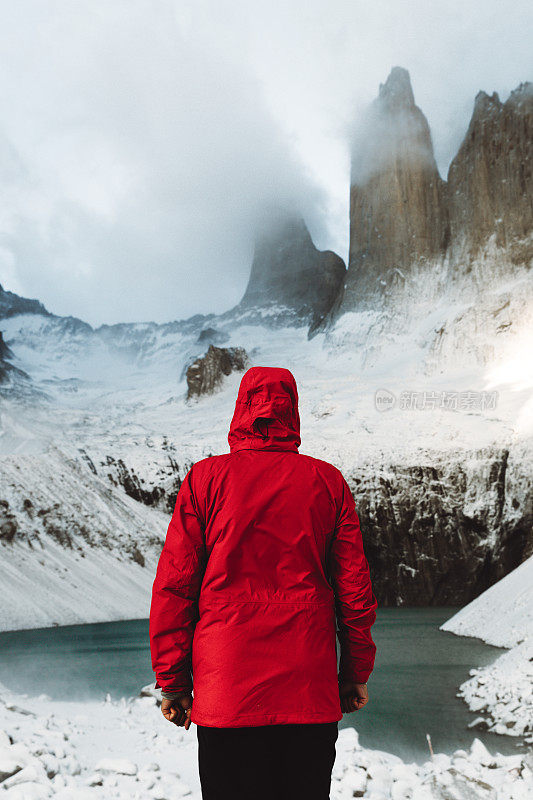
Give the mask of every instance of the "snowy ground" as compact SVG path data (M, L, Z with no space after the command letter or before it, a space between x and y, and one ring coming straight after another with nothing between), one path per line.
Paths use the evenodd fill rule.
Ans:
M51 701L45 697L15 696L0 687L0 781L0 796L10 800L39 800L50 797L66 800L112 800L176 800L183 797L200 800L195 730L193 725L188 733L169 724L160 714L155 695L117 701L77 703ZM533 759L530 753L510 757L491 753L475 738L469 751L459 750L451 756L437 754L422 765L408 764L388 753L360 748L355 729L343 729L339 734L331 791L332 800L364 797L370 800L466 800L477 798L496 800L525 800L533 797Z
M533 281L523 274L485 289L483 294L440 292L435 298L425 285L411 287L397 308L345 313L329 331L308 340L306 327L251 324L244 315L159 326L149 323L114 326L103 331L67 324L63 319L24 314L2 320L0 327L15 357L14 364L29 374L36 389L49 395L49 401L35 406L5 403L0 421L0 455L45 451L50 440L61 446L69 442L74 452L81 446L119 456L150 440L157 450L157 435L166 435L178 448L179 462L227 450L226 438L240 376L230 376L220 393L196 403L186 403L185 367L208 348L200 333L207 327L215 327L225 346L244 346L253 364L286 366L294 372L299 387L302 428L302 451L332 460L340 467L352 467L355 459L407 456L420 449L476 448L533 434L532 407L533 369L529 366L533 334ZM394 396L386 412L376 408L376 392L386 390Z
M492 664L482 668L470 670L471 678L461 685L460 694L468 704L472 711L479 714L472 726L486 727L495 733L513 736L525 736L527 742L533 743L533 556L486 591L444 624L440 628L461 635L474 636L496 646L509 647L509 652L503 654Z
M241 374L230 375L218 394L187 404L184 366L207 347L197 342L199 330L140 325L125 326L122 340L111 347L93 333L65 330L62 321L24 314L2 321L5 336L16 357L16 364L30 374L37 389L48 392L48 401L4 397L0 411L0 499L7 501L19 530L13 542L0 541L0 576L11 587L0 610L0 630L146 616L154 567L170 517L169 509L147 507L126 496L121 485L112 482L122 461L148 491L169 487L198 458L227 451L227 433ZM253 364L285 365L294 371L299 386L303 452L330 461L347 472L363 464L374 470L381 463L424 464L478 448L505 445L523 461L533 450L528 444L530 385L521 357L527 338L527 319L516 334L506 333L491 363L472 366L470 339L466 355L444 369L426 369L433 361L435 328L446 314L452 319L460 311L442 306L410 322L410 328L399 334L395 320L386 328L384 320L368 311L344 316L334 330L308 341L306 328L234 324L227 328L225 346L245 345ZM384 412L376 407L375 394L380 389L394 394L395 406ZM63 555L56 545L58 531L73 538L75 547ZM93 599L88 603L76 589L85 577L93 584ZM479 404L482 393L498 392L496 406ZM117 560L116 575L132 589L115 592L115 570L110 555ZM449 392L460 397L456 406L440 406ZM142 569L132 556L136 544L147 563ZM29 499L37 509L32 519L27 507ZM52 515L38 516L43 509L52 509Z
M23 536L1 545L0 578L9 588L0 607L1 629L146 615L154 562L171 515L131 500L107 476L108 457L125 460L149 488L171 480L197 458L228 451L226 438L240 375L229 376L220 393L189 405L185 399L184 367L207 348L197 340L201 327L130 325L99 332L39 315L22 315L3 320L1 327L20 367L49 399L4 398L0 412L1 498L9 501L9 524L17 524ZM226 335L224 346L245 346L253 364L288 366L295 374L301 396L302 451L351 470L356 464L394 462L421 464L420 458L495 445L530 447L533 429L531 360L532 328L531 282L492 286L483 296L425 299L413 289L406 299L408 315L359 312L345 315L331 332L307 340L306 328L258 326L235 320L225 331L222 319L210 321ZM16 696L0 689L0 799L37 800L42 797L159 800L199 796L194 730L183 732L164 721L152 697L105 703L74 703ZM332 790L333 800L363 796L371 800L471 800L522 800L533 797L532 755L507 757L489 754L476 739L470 751L437 756L423 765L405 764L392 755L359 748L353 729L340 731ZM446 624L446 629L513 648L490 667L477 671L461 688L463 696L499 732L518 734L531 705L529 638L519 645L533 601L526 591L532 584L530 566L494 587ZM375 399L378 389L393 394L390 410L380 412ZM52 510L32 518L26 499ZM139 545L147 566L141 567L132 545ZM71 535L73 547L60 545L64 535ZM451 394L456 396L457 406L444 404ZM54 503L62 508L61 520L55 518Z

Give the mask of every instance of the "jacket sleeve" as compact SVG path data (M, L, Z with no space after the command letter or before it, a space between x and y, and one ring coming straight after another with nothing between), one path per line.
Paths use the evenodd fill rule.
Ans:
M335 595L337 630L340 646L339 681L366 682L373 669L376 649L371 634L371 627L376 618L377 602L372 590L368 564L364 553L359 520L355 508L355 503L348 485L343 477L339 511L330 552L330 576Z
M149 628L152 667L156 676L156 687L168 691L190 691L192 687L191 669L192 641L198 614L198 600L205 564L205 552L204 525L193 489L195 478L192 468L185 477L178 493L173 514L167 530L166 539L159 560L155 579L153 584Z

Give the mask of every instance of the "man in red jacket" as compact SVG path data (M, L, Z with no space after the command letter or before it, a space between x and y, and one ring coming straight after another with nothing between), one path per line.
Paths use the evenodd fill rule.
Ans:
M150 625L152 665L163 696L162 712L169 721L188 729L192 721L197 725L199 768L203 800L283 800L324 800L328 797L341 714L360 709L369 701L366 682L374 666L375 647L370 630L377 613L354 500L342 474L331 464L298 453L300 441L297 387L292 373L282 368L253 367L242 378L229 434L230 453L201 460L190 469L179 491L153 585ZM340 665L337 673L336 626L340 644Z

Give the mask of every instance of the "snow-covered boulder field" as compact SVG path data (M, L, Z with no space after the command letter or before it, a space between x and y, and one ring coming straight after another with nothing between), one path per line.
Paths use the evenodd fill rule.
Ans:
M484 668L470 670L471 678L461 685L460 692L472 711L480 714L471 727L485 726L495 733L513 736L524 736L528 743L533 744L533 643L530 639L499 657L495 663Z
M47 797L68 800L112 800L176 800L180 798L201 799L197 768L197 753L194 726L187 732L170 724L161 716L155 691L144 696L117 701L87 702L52 701L45 697L16 696L0 686L0 796L10 800L40 800ZM332 800L362 797L372 800L466 800L478 798L501 800L526 800L533 797L533 761L531 753L509 756L492 754L475 738L469 751L459 750L452 755L436 754L424 764L404 763L399 757L383 752L361 748L356 731L349 727L340 731L331 789Z
M173 727L161 716L155 692L127 700L81 703L17 696L0 688L0 796L10 800L39 800L51 797L66 800L83 800L120 798L124 800L176 800L183 797L200 800L195 731ZM422 765L407 763L389 753L361 748L355 729L340 730L331 789L332 800L361 797L371 800L465 800L469 798L493 798L497 800L523 800L533 797L533 758L531 752L514 756L491 754L478 739L474 739L470 750L458 750L450 756L438 753Z
M445 630L461 635L474 636L494 645L510 648L509 652L503 654L494 663L482 668L470 670L471 678L461 685L459 693L473 711L481 715L472 722L472 727L485 726L495 733L516 736L525 736L527 742L533 743L533 556L516 569L490 588L440 627Z

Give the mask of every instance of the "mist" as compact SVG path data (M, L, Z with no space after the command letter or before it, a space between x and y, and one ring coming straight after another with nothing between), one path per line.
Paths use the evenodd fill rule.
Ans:
M358 2L313 0L307 3L143 0L81 3L24 1L2 7L0 42L0 283L7 289L42 300L53 313L75 315L95 325L123 321L164 321L228 309L241 298L249 275L255 229L265 207L280 207L303 214L318 247L332 249L346 259L348 244L349 135L394 65L405 66L410 73L416 102L429 120L438 167L443 178L466 130L477 90L498 91L502 100L522 81L531 78L533 65L529 37L533 12L529 3L470 2Z

